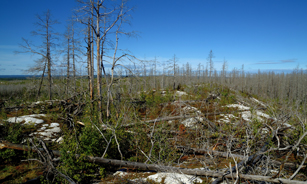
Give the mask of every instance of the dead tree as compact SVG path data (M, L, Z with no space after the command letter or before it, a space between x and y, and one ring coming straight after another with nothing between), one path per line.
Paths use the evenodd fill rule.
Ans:
M175 54L174 54L173 58L169 60L168 61L168 66L169 64L168 68L173 71L173 90L177 89L176 88L176 83L177 71L178 63L178 59Z
M118 26L115 31L116 37L116 44L113 58L116 56L117 49L118 43L118 34L123 33L122 30L119 29L124 19L122 18L128 13L125 10L125 2L121 0L121 4L117 5L115 8L109 9L104 1L97 0L95 3L93 0L87 1L78 0L78 2L85 5L76 12L85 16L78 16L78 21L90 27L96 42L96 46L97 70L96 68L97 74L97 93L99 118L102 123L102 93L101 89L102 83L102 71L106 78L106 75L104 63L105 51L106 36L113 30ZM117 61L121 59L123 56L122 57L113 59L113 65L112 70L113 71ZM107 81L107 86L113 85L111 81ZM108 96L110 99L110 93L108 89ZM109 115L108 109L106 114ZM88 45L92 42L88 41ZM92 47L87 49L89 50L93 48ZM88 29L88 36L90 32ZM92 17L92 21L88 21L91 19Z
M22 51L18 51L15 53L31 53L36 55L40 55L42 58L38 64L40 64L40 66L34 66L29 69L28 72L38 73L43 72L42 77L43 78L44 77L45 69L47 66L48 82L48 96L50 101L52 97L52 80L51 76L52 64L53 63L51 55L51 49L56 44L52 41L56 39L57 32L56 34L52 29L53 25L58 23L57 21L52 19L52 16L50 10L48 10L42 15L37 15L38 22L34 23L38 27L37 31L32 31L32 35L36 36L40 36L42 39L42 44L39 46L34 46L29 40L22 38L24 43L20 45ZM40 94L41 84L40 85L38 95Z
M212 50L210 50L207 60L208 60L209 68L209 73L210 83L212 86L212 73L214 70L214 65L213 60L214 56Z

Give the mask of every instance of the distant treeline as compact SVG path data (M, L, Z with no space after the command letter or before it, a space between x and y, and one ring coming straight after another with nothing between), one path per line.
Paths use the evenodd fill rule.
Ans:
M29 78L38 77L40 76L38 75L0 75L0 79L3 80L24 80Z
M39 78L42 76L40 75L0 75L0 80L25 80L31 78ZM83 76L75 76L79 78L85 78L89 76L85 75ZM60 76L61 75L57 76L51 76L54 78L61 78L64 76ZM94 75L94 78L97 78L97 75ZM115 75L114 77L120 77L116 75ZM124 75L125 76L120 76L123 77L128 77ZM107 76L109 76L108 74ZM45 77L47 77L46 75Z

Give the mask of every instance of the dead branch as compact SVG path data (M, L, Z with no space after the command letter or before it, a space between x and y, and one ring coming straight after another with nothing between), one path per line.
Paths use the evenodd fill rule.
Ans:
M177 150L178 149L185 152L185 153L192 154L199 154L203 155L205 154L209 154L213 156L217 156L226 157L226 158L230 157L230 154L226 152L214 151L213 150L201 149L189 148L181 146L177 146ZM248 157L246 156L234 154L232 154L233 157L241 160L247 159Z
M39 145L40 145L44 148L40 148L40 149L36 146L39 146L35 144L32 139L29 139L30 143L32 143L33 147L30 148L34 149L32 150L38 153L41 159L40 163L42 163L47 170L47 176L49 172L54 174L58 174L62 177L66 179L69 183L74 184L76 183L68 176L62 173L58 170L56 168L54 165L54 161L56 161L56 159L54 159L54 156L53 151L49 150L46 145L42 140L37 140L39 141Z
M303 166L306 160L307 156L307 154L304 154L304 158L300 165L296 171L294 173L289 179L292 180L298 173Z
M230 169L229 168L229 172L228 170L225 175L229 175L228 174L236 172L237 170L238 169L244 166L245 165L250 164L254 165L256 163L262 158L263 152L264 152L268 149L267 146L268 145L266 142L265 144L261 149L261 150L254 154L248 157L248 159L246 160L241 161L240 163L234 166ZM223 181L223 180L224 175L223 177L221 177L215 180L212 184L217 184Z
M244 160L249 158L246 156L235 154L231 154L231 156L229 152L213 151L215 150L202 149L190 148L181 146L177 146L177 149L184 152L188 154L197 154L202 155L209 154L213 156L218 156L227 158L232 157L236 158L237 159ZM284 163L284 167L292 170L297 169L297 164L291 163ZM279 166L283 163L275 160L270 160L270 164L271 163L274 165ZM304 167L303 165L302 167Z
M152 123L164 121L174 120L187 118L196 117L196 115L184 115L182 116L174 116L170 117L158 118L151 120L144 121L144 123Z
M124 125L121 126L123 127L128 127L139 124L147 123L151 123L164 121L175 120L179 119L190 118L197 117L197 115L184 115L182 116L174 116L161 118L157 118L152 120L143 121L138 123L132 123ZM206 116L198 116L201 117L208 123L210 127L216 131L218 131L218 129L215 124L206 118L204 117Z

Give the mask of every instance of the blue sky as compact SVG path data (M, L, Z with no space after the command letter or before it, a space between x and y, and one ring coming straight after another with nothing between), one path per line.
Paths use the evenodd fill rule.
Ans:
M131 14L131 26L125 29L139 32L137 38L121 38L119 44L122 49L127 49L139 59L152 59L156 56L159 62L162 63L171 58L175 53L179 61L180 66L188 62L195 68L200 63L206 65L208 55L211 49L215 55L214 62L214 67L220 71L224 58L228 63L228 69L239 68L244 64L245 70L253 71L262 70L286 70L293 69L298 66L305 69L307 62L307 1L303 0L286 1L282 0L183 0L130 0L129 5L135 9ZM41 14L49 8L55 19L62 23L54 27L56 32L64 33L66 21L72 14L72 10L79 4L72 0L19 0L15 1L0 0L0 75L14 75L23 74L26 69L34 64L33 60L38 57L27 54L14 55L14 51L20 50L18 46L22 41L22 37L31 40L35 43L39 43L40 39L31 36L31 31L35 30L36 14Z

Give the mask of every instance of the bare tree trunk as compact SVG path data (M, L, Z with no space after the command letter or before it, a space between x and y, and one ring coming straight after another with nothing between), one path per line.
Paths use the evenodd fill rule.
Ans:
M87 62L88 74L88 84L90 95L90 100L93 101L93 85L92 87L93 82L92 65L92 59L91 55L92 50L91 46L92 46L91 40L90 29L91 29L89 24L88 27L88 28L87 32L88 30L87 41L87 60L88 64ZM87 23L90 24L90 21Z
M50 48L49 32L49 27L50 26L46 26L46 31L47 35L46 35L47 51L47 60L48 74L48 78L49 86L48 91L49 95L49 99L50 101L52 97L51 86L52 82L51 75L51 63ZM46 24L48 25L49 21L48 20L48 18ZM49 17L49 14L48 15Z
M207 59L208 59L209 65L209 73L210 85L212 88L212 73L214 69L213 62L213 60L212 60L214 57L212 50L210 50L210 52Z
M45 63L42 75L39 87L37 94L37 101L40 95L41 88L43 81L44 76L47 63L45 61Z
M177 64L176 55L174 55L173 58L173 90L177 89L176 88L176 77L177 73L176 72L176 68Z
M154 73L154 89L156 89L156 68L157 62L156 57L155 55L154 64L154 70L153 75Z
M68 42L67 45L68 43L67 48L67 71L66 86L66 94L68 98L69 85L69 82L70 78L69 80L70 72L70 42L68 37L67 42Z
M146 91L146 74L147 76L146 72L146 68L147 70L146 65L147 64L143 63L143 68L144 68L143 72L144 86L143 91Z
M100 11L99 13L100 8L98 8L102 5L100 5L100 1L97 1L97 6L96 11L97 15L96 26L96 40L97 64L97 91L98 101L98 105L99 121L102 122L102 104L101 87L101 59L102 55L100 53L100 46L101 42L100 31Z
M94 31L92 27L91 32L91 63L90 61L91 73L90 71L91 75L90 92L91 100L93 100L94 96ZM93 9L93 3L91 8L92 14L91 21L92 25L94 24Z
M72 53L73 67L73 81L74 91L76 91L76 76L75 61L75 46L74 33L74 29L72 26Z

